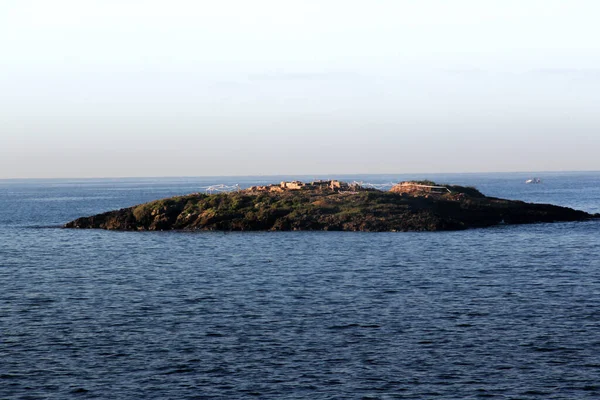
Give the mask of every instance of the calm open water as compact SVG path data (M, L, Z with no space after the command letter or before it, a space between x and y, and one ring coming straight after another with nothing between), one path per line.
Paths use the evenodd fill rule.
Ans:
M231 233L123 232L64 230L56 227L74 218L177 194L191 193L208 184L223 183L243 185L275 182L283 177L0 181L0 399L471 399L600 399L600 221L503 227L457 232L421 233L353 233L327 232ZM488 195L569 206L600 213L600 173L537 173L545 183L525 186L526 174L491 174L345 177L374 183L411 178L431 178L443 182L474 185Z

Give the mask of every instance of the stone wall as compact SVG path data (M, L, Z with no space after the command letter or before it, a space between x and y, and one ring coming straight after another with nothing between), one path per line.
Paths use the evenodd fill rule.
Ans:
M390 192L399 193L404 193L412 195L418 195L441 194L446 194L450 191L444 186L425 185L413 182L402 182L390 188Z
M333 192L358 189L344 182L336 180L321 180L308 183L306 183L299 181L288 181L290 182L283 181L278 185L258 186L254 186L248 189L249 192L279 192L301 190L316 190L325 191L329 190Z

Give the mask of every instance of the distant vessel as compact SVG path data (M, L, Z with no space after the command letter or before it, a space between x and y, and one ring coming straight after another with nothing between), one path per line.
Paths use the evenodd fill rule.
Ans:
M541 179L537 178L532 178L525 181L526 184L537 184L542 183Z

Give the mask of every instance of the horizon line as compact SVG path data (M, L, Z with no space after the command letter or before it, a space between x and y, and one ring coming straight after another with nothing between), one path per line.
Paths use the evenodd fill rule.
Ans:
M75 176L71 177L26 177L0 178L1 181L53 180L95 180L118 179L181 179L204 178L250 178L307 176L321 177L326 176L332 177L339 176L347 176L366 175L370 176L381 175L464 175L487 174L532 174L541 173L545 174L554 173L600 173L600 170L532 170L530 171L487 171L453 172L406 172L372 173L304 173L282 174L261 174L257 175L253 174L245 175L230 174L220 175L176 175L154 176L83 176L79 177Z

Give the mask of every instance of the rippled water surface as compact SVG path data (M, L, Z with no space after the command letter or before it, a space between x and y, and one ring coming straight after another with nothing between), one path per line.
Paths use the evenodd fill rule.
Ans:
M172 195L197 191L199 187L217 183L248 185L284 178L251 178L0 181L0 399L254 399L477 399L600 399L600 221L501 227L457 232L423 233L352 233L330 232L225 233L121 232L63 230L56 227L78 217ZM525 174L346 177L375 183L408 178L431 178L444 182L474 185L489 195L569 206L600 213L600 173L546 173L540 185L524 185Z

